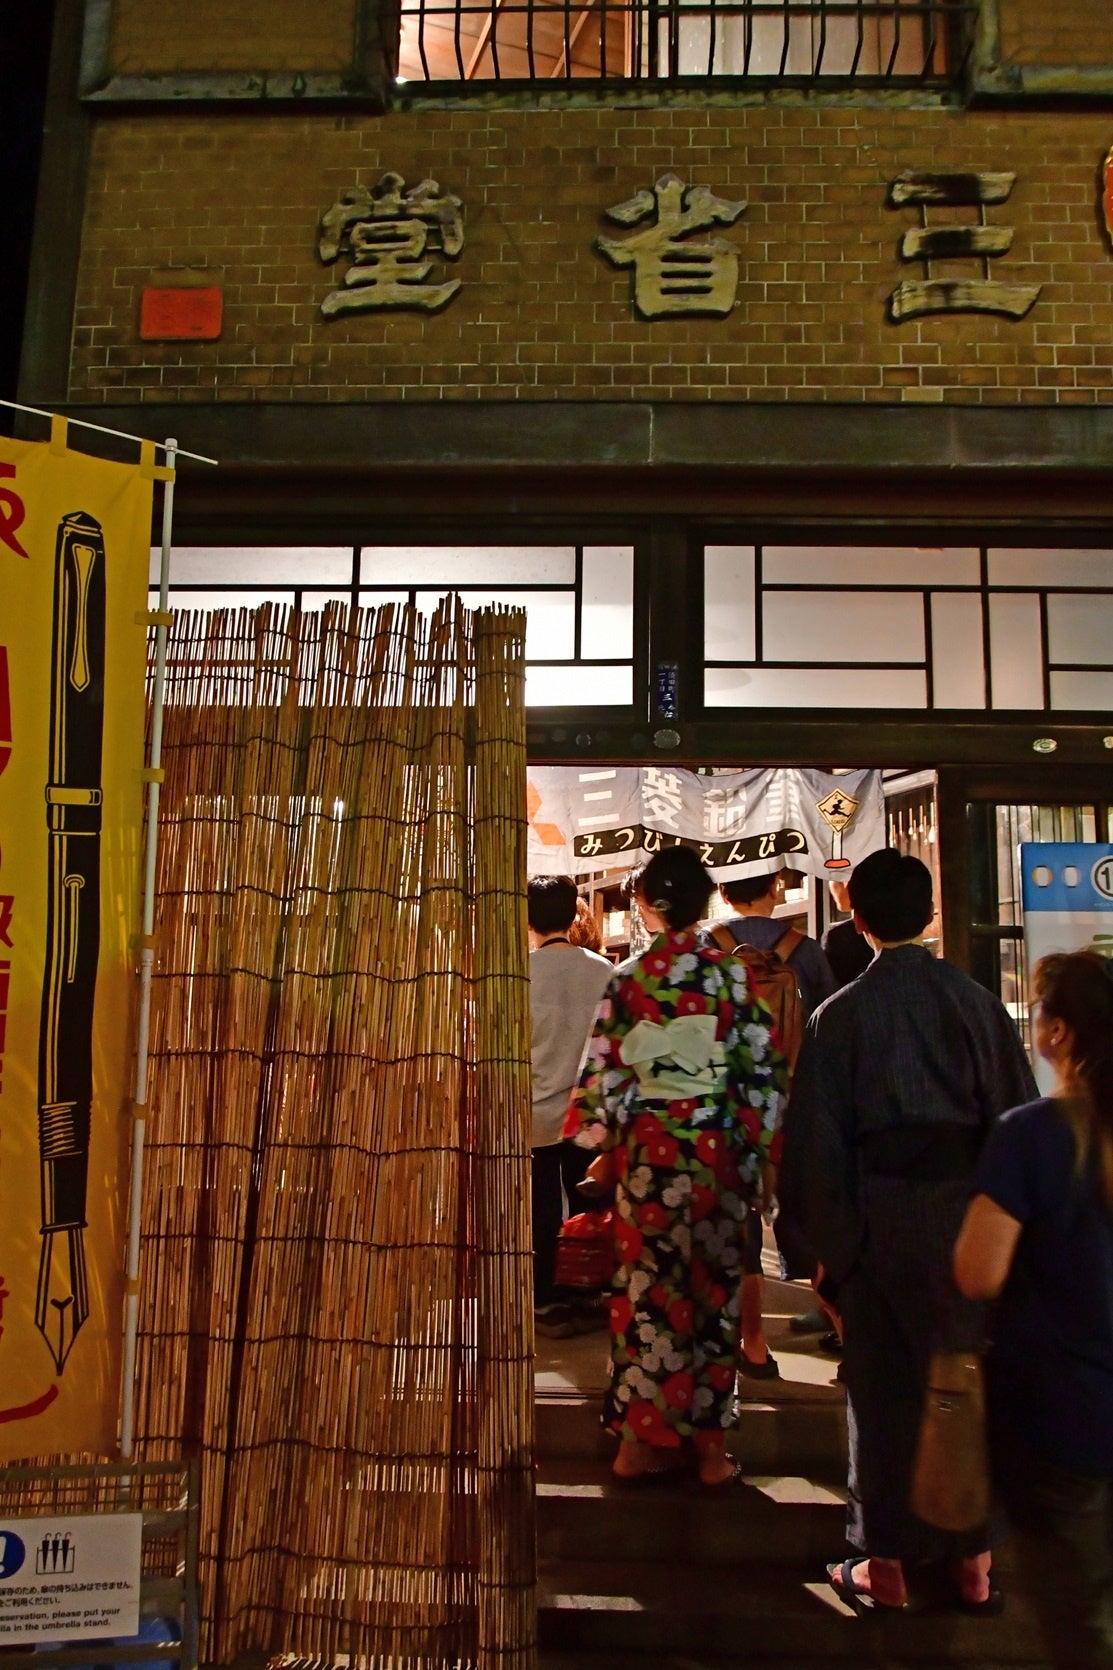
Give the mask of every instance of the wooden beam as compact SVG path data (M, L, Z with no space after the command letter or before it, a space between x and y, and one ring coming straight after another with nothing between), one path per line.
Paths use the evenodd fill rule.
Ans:
M550 79L557 79L563 76L571 78L571 52L595 7L589 6L580 11L561 52L558 56L550 73ZM606 43L604 34L604 56L606 51Z
M474 78L480 61L488 45L496 17L503 6L505 0L495 0L494 5L487 10L485 18L471 56L465 69L464 80L468 81Z

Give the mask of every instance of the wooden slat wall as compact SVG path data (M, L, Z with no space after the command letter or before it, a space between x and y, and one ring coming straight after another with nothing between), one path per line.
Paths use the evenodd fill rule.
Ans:
M282 609L179 615L170 643L145 1222L138 1428L148 1457L194 1451L202 1457L202 1658L222 1664L251 1651L385 1667L534 1664L532 1444L533 1399L528 1216L529 1068L524 883L524 616L496 611L469 614L451 597L431 624L406 608L299 615Z

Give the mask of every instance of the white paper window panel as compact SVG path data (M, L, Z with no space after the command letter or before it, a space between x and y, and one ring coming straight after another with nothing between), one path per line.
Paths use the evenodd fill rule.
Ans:
M350 583L353 570L353 547L334 548L266 547L173 547L171 553L170 582L172 586L241 583L268 586L317 584L329 585ZM154 547L151 552L150 581L158 582L162 552Z
M525 591L503 592L459 588L458 593L464 607L470 610L499 606L526 611L526 660L572 659L575 649L575 597L573 592L531 593ZM415 605L425 614L431 616L446 592L418 591Z
M708 668L705 672L705 702L708 707L859 708L926 708L926 676L918 669L756 668Z
M922 661L925 655L923 598L920 593L835 593L799 591L790 593L765 593L763 599L763 660L819 664L862 661Z
M1051 662L1084 663L1107 666L1113 662L1113 595L1077 594L1049 594L1047 601L1049 658Z
M1103 671L1083 672L1077 671L1051 672L1050 679L1051 707L1058 710L1096 711L1113 714L1113 672Z
M351 604L351 588L340 591L317 591L306 590L301 593L300 605L303 612L321 612L330 603ZM376 603L388 601L384 598L376 599Z
M395 604L404 606L409 603L409 591L369 590L361 590L358 595L359 606L366 611L376 609L388 604Z
M931 597L933 687L933 705L938 708L984 709L986 702L982 607L980 594L936 592Z
M581 654L588 659L633 659L633 551L631 547L590 546L583 549L581 635Z
M989 596L992 705L994 709L1038 709L1043 707L1042 670L1042 649L1038 598L1033 595L1013 595L1003 593Z
M746 69L750 75L811 75L816 66L820 75L883 74L891 67L895 74L919 75L923 70L923 47L907 24L897 37L891 18L871 19L867 6L856 18L827 16L821 23L799 15L716 18L714 54L711 58L710 22L705 17L685 21L682 0L677 38L677 74L741 75ZM668 58L672 23L658 26L659 50L663 63Z
M580 665L570 667L526 666L526 706L544 707L579 706L631 706L633 701L633 676L631 667L596 667Z
M269 602L293 607L295 596L293 591L274 591L262 589L247 591L217 591L183 588L174 588L170 595L169 602L172 609L180 611L191 610L249 609L254 610Z
M1069 585L1102 588L1113 587L1113 551L1088 549L1078 550L1019 549L990 549L987 553L987 572L990 585L1052 587Z
M361 552L361 579L364 583L400 586L436 586L452 590L467 585L492 586L508 585L575 584L575 547L381 547L364 545Z
M707 660L754 659L756 655L754 578L755 574L755 552L753 547L707 546L704 550L704 630L705 656Z
M925 549L900 547L765 547L762 554L762 576L765 583L804 584L842 584L884 586L898 584L932 586L977 585L980 580L979 551L972 548Z

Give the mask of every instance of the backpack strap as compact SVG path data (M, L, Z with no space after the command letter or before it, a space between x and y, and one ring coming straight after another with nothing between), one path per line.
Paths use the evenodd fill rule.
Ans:
M774 945L772 949L783 961L788 962L807 936L799 930L790 926Z
M724 923L718 923L711 927L710 935L716 945L722 950L728 953L737 952L738 944L728 926Z

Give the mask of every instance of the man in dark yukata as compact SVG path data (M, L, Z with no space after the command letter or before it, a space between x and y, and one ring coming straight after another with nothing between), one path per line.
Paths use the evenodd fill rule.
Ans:
M964 1610L995 1610L1001 1598L991 1586L987 1530L945 1534L916 1519L907 1504L930 1353L941 1345L964 1349L982 1338L983 1310L960 1299L949 1283L952 1249L963 1218L973 1166L991 1124L1005 1109L1032 1100L1037 1092L1016 1026L996 996L927 950L921 940L933 912L931 874L919 860L887 848L862 859L848 883L854 920L878 953L863 974L823 1003L810 1020L796 1069L787 1116L779 1191L782 1209L813 1249L824 1270L823 1292L842 1312L850 1448L848 1542L859 1555L827 1568L835 1591L858 1610L905 1607L908 1574L919 1565L942 1565L948 1595Z

